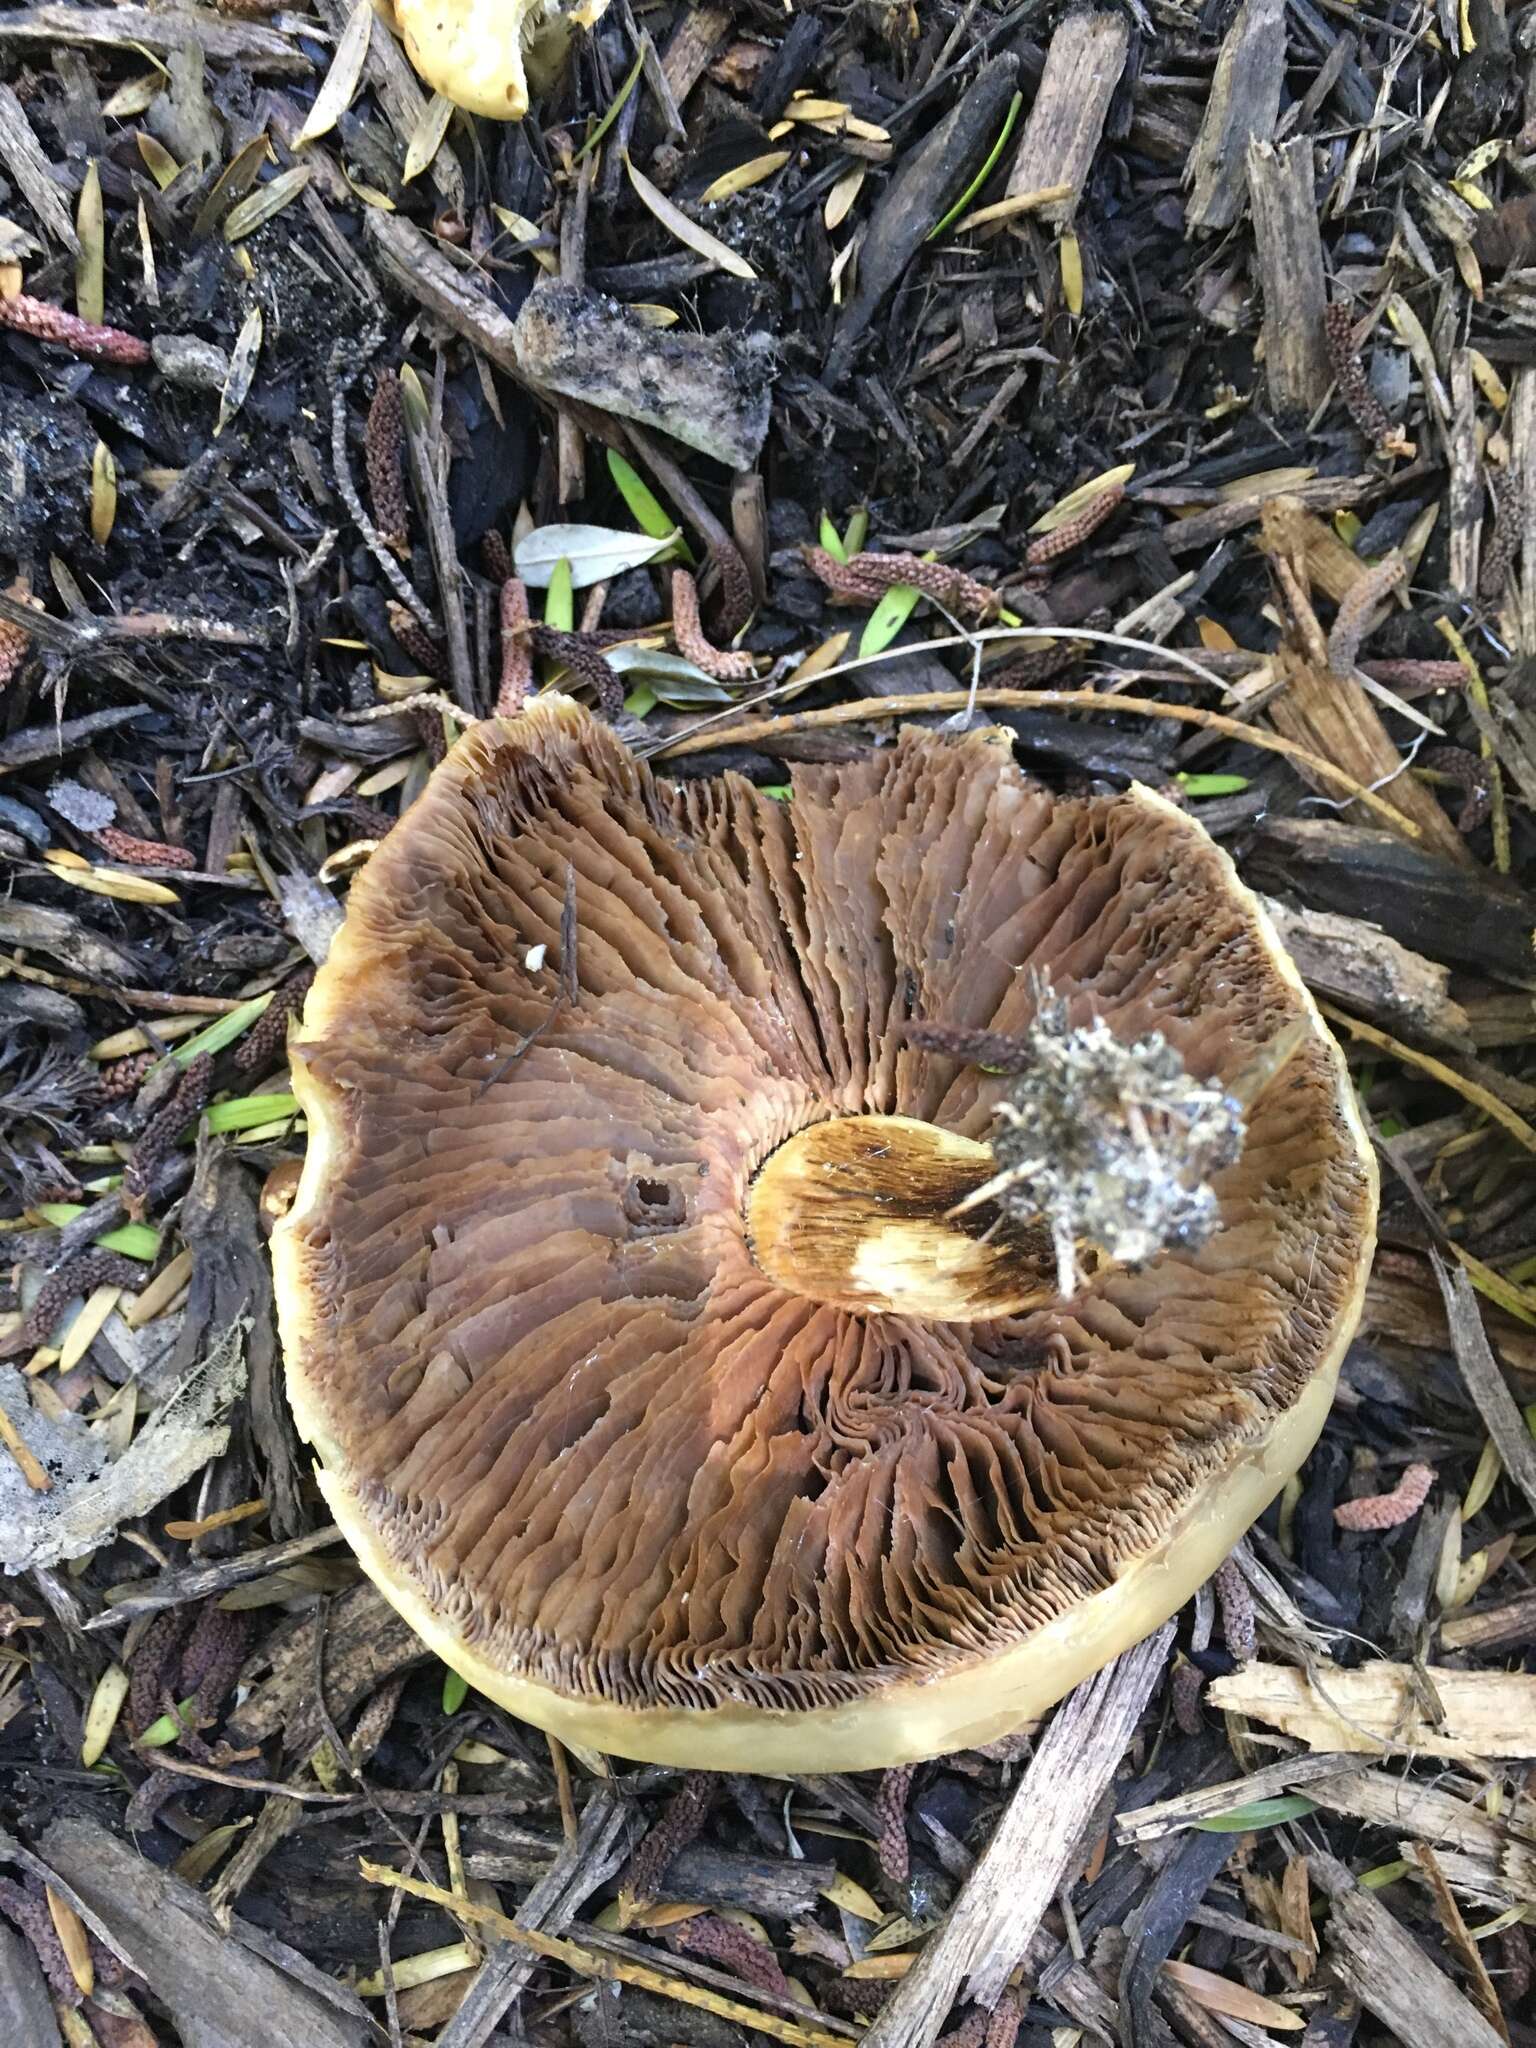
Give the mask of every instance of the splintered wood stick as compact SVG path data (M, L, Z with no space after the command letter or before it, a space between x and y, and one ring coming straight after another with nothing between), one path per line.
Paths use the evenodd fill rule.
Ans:
M1304 136L1278 149L1267 141L1254 141L1247 152L1248 182L1263 300L1263 344L1266 381L1272 406L1281 417L1308 414L1325 399L1332 377L1324 326L1327 293L1314 188L1311 139Z
M1246 0L1222 43L1198 137L1189 160L1190 195L1185 212L1190 229L1226 229L1238 218L1248 181L1247 156L1250 143L1273 139L1279 111L1286 57L1285 0Z
M993 1836L940 1931L931 1938L862 2039L864 2048L927 2048L959 1996L994 2008L1068 1873L1068 1861L1124 1753L1167 1658L1174 1630L1167 1625L1074 1690L1054 1713Z
M1111 100L1124 68L1129 45L1129 25L1120 14L1084 12L1066 17L1053 36L1036 96L1015 156L1007 187L1007 197L1065 186L1067 195L1040 207L1040 216L1055 225L1066 225L1074 213L1098 149Z

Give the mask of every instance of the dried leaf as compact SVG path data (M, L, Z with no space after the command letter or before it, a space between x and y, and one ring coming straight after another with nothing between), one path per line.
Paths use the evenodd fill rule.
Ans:
M700 195L700 203L711 204L729 198L767 179L788 164L792 151L778 149L756 157L715 179Z
M105 230L101 187L97 163L93 157L88 164L77 203L76 230L79 244L75 273L75 293L76 311L81 319L100 324L104 318Z
M401 177L402 184L409 184L432 164L445 136L455 109L455 103L441 92L435 92L422 110L411 136Z
M279 173L233 206L224 222L223 232L226 242L235 243L273 217L293 200L309 184L314 170L309 164L296 164Z
M746 281L756 281L757 274L746 260L688 217L638 169L626 152L624 160L635 193L642 203L672 235L704 260Z
M97 440L93 451L90 520L92 536L98 546L105 546L113 530L117 506L117 478L114 458L104 442Z
M836 180L828 193L823 210L823 224L829 233L846 219L857 199L867 176L866 166L856 165Z
M128 1673L120 1664L112 1663L103 1673L96 1685L84 1720L81 1765L88 1770L97 1763L105 1751L130 1687Z
M1194 1965L1171 1960L1162 1964L1163 1973L1187 1993L1194 2002L1206 2010L1244 2021L1252 2025L1282 2031L1302 2031L1306 2025L1305 2016L1237 1983Z
M264 322L260 305L253 305L246 317L231 356L230 365L221 394L219 412L214 431L217 436L240 410L253 382L263 338Z
M328 133L350 105L358 89L369 50L374 17L372 0L357 0L353 11L337 42L330 67L293 146L298 148Z

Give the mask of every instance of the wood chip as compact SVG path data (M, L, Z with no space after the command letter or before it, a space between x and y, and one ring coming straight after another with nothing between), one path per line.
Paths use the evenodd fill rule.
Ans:
M1263 297L1262 340L1266 383L1272 407L1281 418L1309 415L1324 399L1333 377L1323 329L1327 297L1321 237L1314 194L1313 145L1309 136L1278 148L1266 140L1251 143L1248 155L1248 181L1256 246L1256 264ZM1274 38L1283 52L1283 29Z
M1237 221L1248 184L1251 145L1273 140L1279 111L1287 47L1284 0L1246 0L1223 41L1211 82L1199 133L1185 172L1191 188L1185 216L1190 229L1225 229Z
M1097 154L1110 103L1127 61L1130 31L1126 17L1116 13L1087 11L1066 16L1053 35L1041 79L1008 176L1007 197L1064 186L1067 196L1042 205L1040 217L1057 226L1070 222Z
M1256 1662L1212 1681L1205 1696L1213 1707L1250 1716L1302 1740L1313 1750L1372 1754L1425 1753L1446 1757L1536 1757L1536 1674L1426 1667L1423 1676L1411 1665L1377 1661L1351 1671L1324 1661L1309 1672L1287 1665Z

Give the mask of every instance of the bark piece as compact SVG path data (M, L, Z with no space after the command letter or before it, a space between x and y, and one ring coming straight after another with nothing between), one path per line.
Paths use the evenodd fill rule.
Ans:
M1377 1895L1360 1887L1347 1869L1328 1854L1310 1858L1310 1873L1331 1901L1326 1950L1329 1966L1365 2008L1383 2022L1404 2048L1503 2048L1502 2036L1438 1968Z
M1460 869L1472 868L1473 861L1454 825L1432 792L1403 772L1403 761L1374 703L1353 677L1325 673L1292 649L1282 648L1275 655L1275 668L1287 687L1267 706L1272 723L1283 736L1305 746L1353 776L1359 782L1372 787L1391 778L1390 801L1420 830L1414 843ZM1332 795L1332 790L1298 770L1324 796Z
M1426 1670L1427 1688L1414 1666L1378 1661L1350 1671L1324 1662L1310 1674L1292 1666L1257 1662L1211 1682L1206 1698L1214 1707L1245 1714L1301 1739L1312 1749L1376 1755L1412 1751L1450 1757L1536 1757L1536 1675L1491 1671L1465 1672L1433 1666ZM1436 1723L1430 1716L1436 1702L1444 1717Z
M333 1721L343 1721L352 1708L393 1674L427 1658L426 1647L370 1586L360 1585L331 1604L325 1618L324 1659L326 1702ZM289 1753L307 1754L325 1733L314 1698L315 1634L321 1618L310 1613L291 1628L276 1645L265 1644L252 1668L270 1660L271 1674L252 1691L239 1710L230 1738L240 1744L260 1743L280 1731Z
M204 56L219 63L238 63L257 75L308 75L314 67L300 46L287 32L258 23L234 20L227 14L187 7L150 8L141 6L77 7L62 0L0 15L0 46L13 42L61 43L165 55L191 40Z
M1264 905L1290 954L1310 988L1397 1032L1433 1039L1467 1053L1474 1049L1466 1011L1448 995L1449 969L1400 945L1377 926L1360 919L1297 907L1269 898Z
M17 2048L60 2048L60 2036L48 1988L33 1951L24 1938L7 1924L0 1923L0 2040Z
M1327 296L1313 179L1311 139L1303 137L1279 148L1261 140L1249 145L1248 178L1256 246L1257 269L1263 297L1263 344L1266 381L1272 410L1281 417L1309 414L1326 396L1332 377L1324 330ZM1275 39L1283 48L1283 31Z
M1035 99L1016 152L1007 187L1008 197L1065 185L1071 194L1040 207L1039 218L1056 226L1066 226L1075 212L1101 140L1110 103L1125 66L1129 45L1129 23L1123 15L1108 12L1069 14L1053 36Z
M1185 215L1190 229L1225 229L1238 218L1249 183L1249 149L1255 142L1268 143L1274 136L1284 76L1286 37L1284 0L1246 0L1225 38L1217 61L1200 131L1186 170L1192 188Z
M1435 1253L1431 1253L1432 1264L1444 1299L1454 1352L1463 1381L1502 1459L1506 1474L1525 1496L1529 1504L1536 1508L1536 1448L1521 1412L1502 1375L1483 1326L1478 1300L1464 1268L1448 1269Z
M85 1820L61 1819L51 1824L41 1844L43 1854L114 1933L157 1998L169 2008L184 2048L362 2048L372 2030L362 2005L285 1945L238 1922L229 1936L220 1931L196 1890L134 1853L105 1828Z
M0 160L20 188L47 234L77 255L80 247L62 190L54 180L48 160L32 128L24 108L10 84L0 83Z
M875 207L860 251L857 289L839 322L823 373L824 381L833 388L846 373L857 342L942 213L977 168L994 140L1017 82L1017 61L1011 55L994 59L982 69L951 112L904 161Z

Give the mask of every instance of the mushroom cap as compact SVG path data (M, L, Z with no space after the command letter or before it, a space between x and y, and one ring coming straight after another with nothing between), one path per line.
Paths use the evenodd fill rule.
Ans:
M848 765L796 769L787 806L736 779L668 785L571 701L551 695L466 733L361 875L290 1052L311 1135L299 1196L273 1237L290 1399L334 1514L370 1575L434 1651L486 1695L556 1735L638 1759L742 1771L852 1770L923 1758L1007 1733L1165 1619L1206 1579L1313 1446L1356 1322L1373 1247L1377 1177L1342 1058L1255 900L1199 825L1153 793L1062 799L1018 770L1007 734L904 731L895 746ZM1306 1024L1301 1047L1251 1110L1242 1157L1215 1178L1221 1225L1205 1245L1095 1274L1079 1296L990 1321L942 1322L812 1300L758 1268L744 1221L754 1173L783 1141L828 1117L895 1115L985 1141L1001 1080L904 1038L907 1019L1019 1032L1036 1001L1031 967L1045 969L1077 1021L1098 1013L1124 1038L1161 1030L1200 1080L1231 1079L1293 1019ZM575 877L574 1001L562 1001L561 909Z
M463 110L495 119L517 122L526 116L530 98L523 54L530 38L550 21L563 20L574 26L592 26L606 10L610 0L393 0L394 19L413 67L427 84Z

